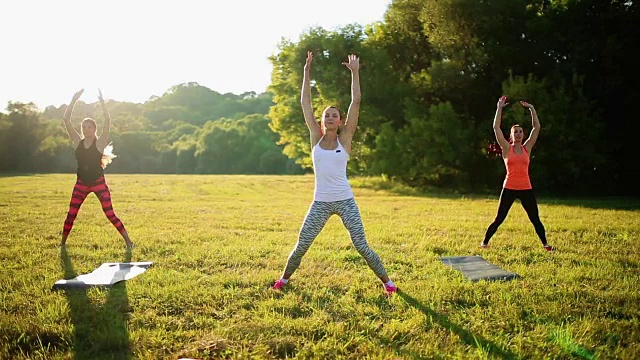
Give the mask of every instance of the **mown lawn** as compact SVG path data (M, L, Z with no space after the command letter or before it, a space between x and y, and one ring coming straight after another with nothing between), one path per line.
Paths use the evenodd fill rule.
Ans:
M522 208L516 203L488 249L477 248L497 209L497 197L419 194L375 178L352 179L370 246L379 254L401 293L386 299L380 282L354 249L338 217L333 217L315 242L283 293L268 288L281 273L313 194L313 176L245 176L107 175L115 209L138 247L129 253L92 194L81 210L65 249L57 247L75 177L71 174L0 176L0 359L203 358L360 358L571 359L640 359L640 201L625 199L538 199L549 242L559 250L552 254L544 252ZM51 289L56 280L90 272L106 261L154 261L148 272L108 289L57 291ZM480 254L490 261L523 277L516 281L471 283L439 261L440 257Z

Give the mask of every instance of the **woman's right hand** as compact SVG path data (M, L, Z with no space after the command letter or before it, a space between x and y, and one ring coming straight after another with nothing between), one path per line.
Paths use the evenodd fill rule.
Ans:
M73 96L71 101L67 107L65 111L64 117L65 121L70 120L73 109L77 101L83 93L85 89L79 89Z
M84 90L85 89L80 89L73 95L72 102L75 103L80 97L83 94Z
M307 54L307 58L305 63L304 70L305 72L309 72L311 66L313 54L311 51L308 51Z
M106 104L103 97L102 93L100 89L98 89L98 98L102 109L105 110L106 108Z
M497 106L500 110L501 109L508 105L507 99L509 98L506 96L501 96L498 101Z
M73 110L76 102L84 92L84 89L80 89L74 94L70 103L66 108L63 118L64 125L71 140L74 146L77 147L81 140L81 136L73 127L71 123L71 119Z

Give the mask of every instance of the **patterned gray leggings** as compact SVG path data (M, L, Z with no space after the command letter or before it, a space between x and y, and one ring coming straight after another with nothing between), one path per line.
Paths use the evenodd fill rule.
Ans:
M359 210L353 198L350 199L331 202L324 202L314 201L311 205L305 218L295 247L289 256L284 272L287 275L292 275L300 265L301 260L332 214L338 214L349 233L352 241L359 254L364 257L368 265L378 277L382 277L386 275L386 271L379 257L368 245L365 236L364 229Z

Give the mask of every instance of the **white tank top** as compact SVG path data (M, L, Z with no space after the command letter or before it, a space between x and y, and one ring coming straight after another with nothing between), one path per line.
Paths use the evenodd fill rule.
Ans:
M320 147L320 140L312 149L312 158L315 177L315 183L314 200L324 202L339 201L349 199L354 197L352 190L346 175L346 167L349 159L349 155L338 139L338 145L336 149L330 150L325 150Z

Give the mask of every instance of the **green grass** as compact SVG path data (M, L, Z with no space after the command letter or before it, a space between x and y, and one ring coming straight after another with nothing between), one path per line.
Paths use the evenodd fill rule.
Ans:
M554 255L544 252L522 208L517 203L483 255L491 262L523 276L519 281L471 283L439 261L440 256L478 254L480 241L497 208L497 197L423 194L377 179L352 179L370 245L379 255L402 292L387 300L380 283L354 249L338 217L333 217L318 237L284 292L274 292L268 287L280 274L313 195L313 176L219 176L107 175L116 211L138 247L129 254L92 194L83 205L64 251L57 247L75 175L0 176L0 359L203 358L333 358L598 359L632 359L640 357L640 213L637 201L618 199L539 199L541 215L550 243L559 249ZM115 261L154 261L154 265L144 274L109 289L64 292L50 290L56 280L90 272L104 262Z

